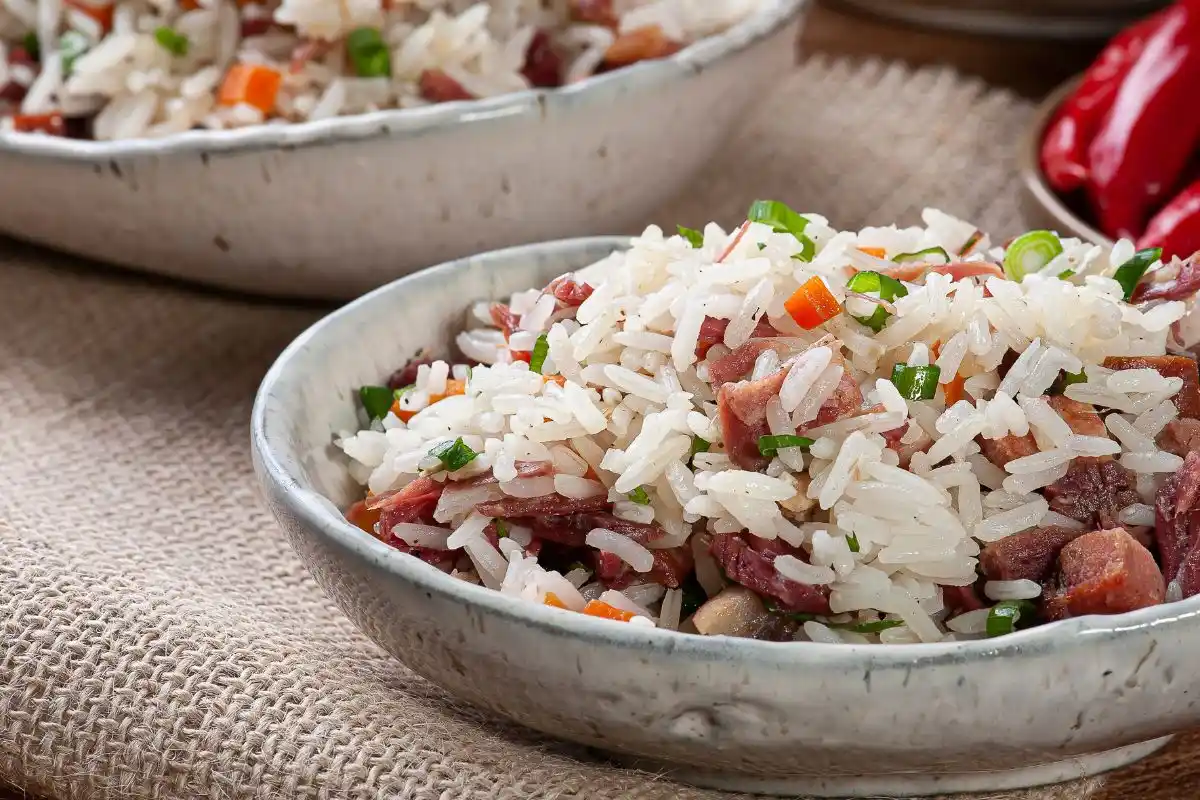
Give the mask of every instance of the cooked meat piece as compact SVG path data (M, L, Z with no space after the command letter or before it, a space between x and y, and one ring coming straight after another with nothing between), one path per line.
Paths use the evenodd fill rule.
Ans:
M887 442L887 446L898 453L900 467L907 469L913 456L919 452L925 452L933 445L933 440L925 430L916 424L906 423L902 428L882 433Z
M1131 299L1134 304L1157 300L1188 300L1200 291L1200 260L1194 256L1184 260L1175 279L1157 283L1142 281L1137 287Z
M1183 386L1173 399L1181 417L1196 419L1200 419L1200 376L1195 359L1189 356L1164 355L1153 357L1109 357L1104 360L1103 367L1116 370L1152 368L1165 377L1177 377L1183 379ZM1200 288L1199 282L1196 288Z
M798 350L794 344L795 340L782 338L766 338L764 339L751 339L720 359L709 364L709 380L715 386L720 386L726 383L739 380L750 373L759 355L768 350L774 350L783 360Z
M758 381L747 381L723 384L718 393L718 413L726 451L735 464L746 470L757 471L766 467L770 461L759 453L758 440L770 432L766 417L766 406L771 399L777 396L788 373L786 369L782 369Z
M1057 558L1062 548L1086 532L1058 526L1050 526L1010 535L985 546L979 556L981 570L988 579L1006 581L1023 579L1043 582L1050 576Z
M550 494L541 497L527 498L507 497L499 500L482 503L476 506L476 510L485 516L500 518L526 517L546 515L567 515L585 512L607 510L609 503L605 495L582 499L568 498L558 494Z
M594 293L594 288L588 284L577 282L572 275L564 275L551 282L546 291L554 296L559 303L561 307L578 307Z
M381 511L380 522L381 530L388 532L397 524L424 521L432 523L432 514L444 489L443 484L426 477L419 477L401 489L372 497L367 500L367 509Z
M984 608L985 604L978 594L974 585L957 586L941 585L944 605L955 615Z
M1120 509L1141 500L1135 488L1135 477L1133 473L1110 458L1106 460L1080 456L1072 461L1065 476L1044 489L1043 493L1052 510L1096 528L1113 527Z
M694 563L690 547L686 545L681 547L653 550L654 560L652 569L645 573L638 573L617 556L611 553L597 552L594 559L597 578L608 587L619 590L636 583L652 582L671 588L678 588L692 572Z
M420 366L432 364L433 359L425 356L419 356L410 360L401 368L393 373L388 379L387 384L388 388L395 390L407 387L415 384Z
M1200 452L1200 420L1188 418L1182 418L1170 421L1157 438L1157 443L1160 448L1183 458L1190 452L1196 451Z
M1045 398L1050 407L1062 418L1076 435L1106 438L1111 438L1102 419L1093 406L1089 404L1076 401L1061 395L1054 395Z
M419 92L423 98L434 103L476 99L460 83L445 72L439 69L426 69L421 73L418 84Z
M584 547L587 533L594 529L602 528L621 534L642 545L650 544L665 535L666 531L657 524L644 524L621 519L605 512L583 512L567 515L548 515L513 519L514 523L531 529L535 538L575 547Z
M446 572L450 571L458 558L460 551L453 551L411 546L394 536L389 534L386 543L399 551L413 556L433 566Z
M525 64L521 73L533 87L551 88L561 85L563 70L562 58L555 50L549 33L539 29L534 35L527 49Z
M858 384L847 370L843 375L833 394L821 407L817 416L808 427L817 427L863 413L864 397ZM840 353L840 342L835 342L833 346L835 350L835 355L831 365L842 363L844 366L844 360Z
M723 342L725 332L729 324L729 320L710 317L705 317L700 330L696 352L698 358L703 359L710 348L716 344ZM763 339L779 337L780 333L764 317L759 321L751 335L751 339Z
M677 52L683 48L682 44L667 37L663 29L657 24L642 27L620 34L605 52L603 63L604 69L613 69L630 65L641 61L664 58Z
M518 478L546 477L554 474L554 468L552 462L517 461L515 465ZM457 488L469 488L498 483L498 479L490 471L485 474L459 481L446 483L447 492Z
M1117 614L1162 603L1165 598L1165 581L1151 553L1120 527L1084 534L1065 546L1059 555L1058 568L1042 604L1042 612L1047 619L1055 620L1094 614Z
M512 334L517 329L518 319L507 304L499 303L492 303L488 309L494 325L501 330L506 341Z
M763 595L770 596L786 609L813 614L829 614L828 592L825 588L798 583L780 575L773 565L774 555L755 551L741 536L734 534L719 534L712 539L711 552L729 579Z
M1200 472L1200 453L1190 451L1178 471L1166 481L1158 493L1155 504L1155 537L1164 574L1168 582L1177 580L1184 597L1200 593L1200 576L1194 568L1183 569L1184 565L1200 557Z
M1035 454L1040 451L1032 434L1021 436L1010 435L997 439L989 439L980 437L976 439L984 456L995 465L1002 468L1013 460Z

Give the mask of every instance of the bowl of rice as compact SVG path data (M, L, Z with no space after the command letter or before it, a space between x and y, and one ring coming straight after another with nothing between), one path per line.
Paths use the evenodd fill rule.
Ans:
M506 250L446 264L380 288L317 323L283 353L260 387L251 428L256 468L273 514L320 584L361 629L415 671L462 698L549 734L604 749L682 780L717 787L823 796L905 795L1011 789L1102 772L1151 753L1173 733L1200 722L1191 667L1200 644L1200 531L1193 508L1200 482L1200 391L1195 358L1199 258L1183 261L1034 230L1001 245L970 224L930 208L919 226L837 231L823 217L762 200L736 229L647 229L640 237L572 240Z
M15 191L0 193L0 233L116 264L244 291L314 298L349 298L417 268L499 247L566 236L636 230L642 219L681 190L705 165L757 95L745 87L767 85L793 63L797 26L807 0L554 0L433 0L426 2L310 0L173 0L148 4L131 0L11 0L0 4L0 168Z

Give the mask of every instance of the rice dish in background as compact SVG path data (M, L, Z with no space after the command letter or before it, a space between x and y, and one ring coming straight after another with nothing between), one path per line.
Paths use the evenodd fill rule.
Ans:
M388 108L404 108L574 83L596 73L671 55L694 41L722 31L753 13L760 0L291 0L0 0L0 129L107 140L163 136L195 128L236 128L268 122L309 121Z
M1192 523L1200 476L1200 381L1189 348L1200 341L1200 256L1167 262L1122 240L1110 249L1036 230L998 247L971 225L931 208L920 227L835 231L822 217L759 201L734 232L714 224L670 236L652 226L623 251L540 288L474 306L456 343L460 358L440 361L421 353L382 385L359 388L364 428L338 440L368 496L346 513L362 530L452 575L530 601L635 624L709 634L836 643L915 643L983 638L1040 622L1097 613L1119 613L1200 593L1200 528Z

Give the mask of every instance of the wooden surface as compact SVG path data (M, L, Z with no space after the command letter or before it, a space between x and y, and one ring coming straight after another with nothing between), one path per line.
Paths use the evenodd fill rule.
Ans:
M828 5L818 5L810 15L800 43L803 53L823 52L856 57L880 57L907 61L915 65L950 64L964 72L978 76L992 84L1009 88L1027 97L1038 98L1087 65L1102 45L1097 42L1046 43L925 31L856 15ZM1200 732L1184 736L1160 755L1115 774L1098 800L1135 800L1146 797L1176 797L1182 800L1200 797L1200 758L1181 774L1178 753L1180 749L1200 750ZM0 800L13 800L29 796L0 787ZM1163 769L1170 762L1173 770Z

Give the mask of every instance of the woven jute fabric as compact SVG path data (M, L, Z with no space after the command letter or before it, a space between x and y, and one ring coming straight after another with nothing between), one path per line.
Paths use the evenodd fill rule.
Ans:
M247 424L254 389L276 353L321 313L120 274L9 242L0 244L0 778L36 795L58 798L276 798L722 798L612 766L593 753L560 744L465 707L397 663L352 627L308 577L259 500L249 461ZM917 219L918 201L970 217L1002 236L1017 229L1011 151L1029 111L1023 103L947 72L813 61L783 80L690 193L660 218L663 223L736 220L754 196L778 198L827 214L836 226ZM1100 780L996 797L1095 800Z

